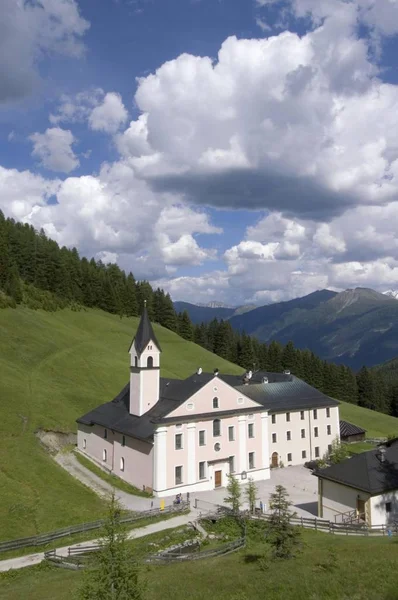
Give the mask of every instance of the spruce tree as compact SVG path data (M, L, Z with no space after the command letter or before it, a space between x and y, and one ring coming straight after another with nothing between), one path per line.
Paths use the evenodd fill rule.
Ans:
M248 500L250 514L251 513L252 515L255 511L255 507L257 499L257 487L252 477L250 477L246 486L245 491L245 495L247 502Z
M94 553L89 567L84 571L83 582L78 594L79 600L142 600L144 587L140 579L140 570L127 541L127 534L121 523L121 510L113 492L108 504L108 513L104 527L103 535L100 541L100 550Z
M293 525L291 521L296 515L296 513L290 513L291 503L286 489L281 485L277 485L274 493L271 494L269 506L271 511L271 514L267 524L267 542L272 546L272 553L274 558L284 559L293 557L297 551L300 543L301 533L299 528Z
M226 489L228 496L224 500L225 503L230 505L231 508L234 513L239 513L241 508L241 498L242 492L239 480L232 474L227 474L228 482Z
M290 370L292 374L296 374L296 351L293 342L289 341L283 349L282 354L282 365L284 370Z

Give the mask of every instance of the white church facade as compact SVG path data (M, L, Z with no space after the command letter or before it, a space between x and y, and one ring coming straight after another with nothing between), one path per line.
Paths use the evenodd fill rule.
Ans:
M145 308L130 348L130 381L113 400L98 407L78 419L78 450L94 462L140 489L151 491L160 498L181 493L203 491L225 486L229 472L243 480L251 477L256 481L270 478L272 468L300 464L321 457L331 448L332 440L339 436L339 403L287 372L283 373L249 372L241 376L222 374L216 370L212 373L205 373L200 369L185 380L160 377L161 350Z

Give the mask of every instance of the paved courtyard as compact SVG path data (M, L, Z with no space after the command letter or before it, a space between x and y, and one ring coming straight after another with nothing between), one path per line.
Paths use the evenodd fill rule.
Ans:
M271 470L271 478L268 480L256 482L258 493L258 497L265 505L267 511L269 507L269 495L274 492L276 485L281 484L287 489L290 499L293 504L292 509L300 516L311 518L317 516L318 486L318 481L316 477L312 475L310 470L302 466L293 466L280 469ZM226 495L226 488L220 488L215 490L191 494L191 501L198 499L198 508L206 510L205 502L216 504L224 504L224 499Z

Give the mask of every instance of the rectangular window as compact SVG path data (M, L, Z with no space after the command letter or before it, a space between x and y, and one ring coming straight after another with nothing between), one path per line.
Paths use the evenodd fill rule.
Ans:
M392 507L392 503L390 502L386 502L385 507L386 513L391 513Z
M330 418L330 408L326 408L326 417L329 418Z
M301 438L304 439L305 439L305 429L301 429Z
M317 420L317 415L318 417L317 410L318 409L313 409L313 416L314 420Z
M255 454L254 452L250 452L248 456L249 456L249 469L254 469L255 467Z
M327 425L327 434L330 435L331 435L331 426L329 425Z
M182 466L179 466L175 467L175 485L183 484L182 483L183 479L182 478L182 471L183 467Z
M234 456L230 456L229 459L229 464L230 472L231 474L235 472L235 458Z
M125 437L123 434L122 439L122 443L121 444L123 448L125 445Z
M235 430L234 426L229 426L228 429L228 437L229 441L234 441L235 439L235 435L234 428Z
M276 424L276 416L274 413L271 418L272 424Z
M272 443L276 443L277 441L277 435L276 433L272 433Z
M176 434L175 437L175 449L178 450L182 449L182 434Z
M287 455L287 460L288 462L292 462L292 455L293 454L289 453Z
M332 452L332 446L330 443L328 446L328 454L330 455Z
M124 471L125 465L125 461L123 457L121 457L120 460L120 470L123 471Z
M286 422L290 422L290 412L287 412L286 415Z
M291 441L291 431L287 431L286 434L287 441Z
M213 422L213 437L219 437L221 434L221 422L219 419L215 419Z
M204 446L206 445L205 436L205 430L200 430L199 433L199 446Z
M103 434L104 439L107 439L107 432L108 434L107 429L104 429L104 436Z
M217 397L214 397L213 400L213 409L215 409L219 408L219 401Z
M205 462L203 461L204 462L199 462L199 480L202 480L206 478L205 469Z
M253 423L249 423L248 426L248 437L250 438L254 438L254 425Z
M320 454L320 450L319 447L315 447L315 457L318 458L319 458Z
M304 449L302 452L302 459L306 459L306 452Z
M318 427L314 427L314 437L318 437Z
M83 449L86 449L86 439L83 439Z
M300 411L300 419L303 420L305 419L305 413L304 411Z
M107 451L105 448L103 451L103 457L102 457L104 462L108 461L107 460Z

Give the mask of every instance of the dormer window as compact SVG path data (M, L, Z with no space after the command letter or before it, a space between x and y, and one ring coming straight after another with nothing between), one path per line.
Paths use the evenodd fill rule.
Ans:
M213 400L213 409L218 409L219 407L219 401L218 397L214 397Z

